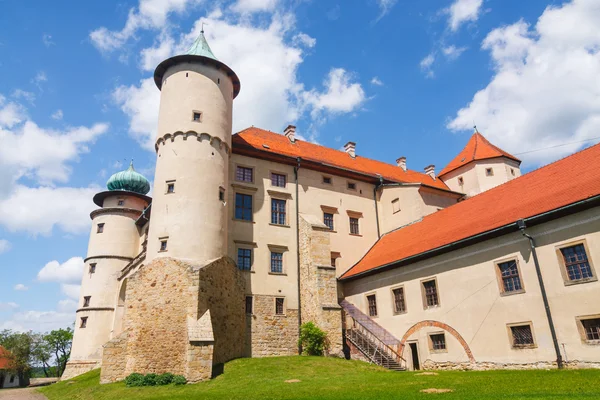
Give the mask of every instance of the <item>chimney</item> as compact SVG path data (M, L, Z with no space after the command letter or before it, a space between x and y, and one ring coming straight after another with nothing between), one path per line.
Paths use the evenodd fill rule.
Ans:
M355 158L356 154L355 156L356 143L352 142L349 142L344 145L345 152L351 156L353 158Z
M295 140L296 126L292 125L288 125L285 129L284 132L284 136L288 138L291 141L289 142L295 143Z
M433 180L436 180L435 169L435 165L430 165L424 168L426 174L430 176Z
M404 155L396 160L397 164L397 166L403 169L403 171L406 171L407 169L406 162L406 158Z

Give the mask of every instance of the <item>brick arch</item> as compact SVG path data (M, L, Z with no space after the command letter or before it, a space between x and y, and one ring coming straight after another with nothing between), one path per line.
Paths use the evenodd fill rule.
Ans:
M456 338L463 348L471 363L475 363L475 359L469 346L464 339L455 329L448 325L444 323L438 321L430 320L425 320L417 323L407 330L400 342L400 347L402 354L404 351L405 343L408 338L415 333L423 328L428 327L434 327L442 329L449 333Z

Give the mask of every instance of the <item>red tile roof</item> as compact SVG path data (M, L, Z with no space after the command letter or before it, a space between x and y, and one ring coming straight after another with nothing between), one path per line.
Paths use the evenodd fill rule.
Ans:
M0 347L0 370L7 369L8 369L11 363L10 352L1 346Z
M481 133L475 132L471 137L468 143L463 149L439 174L440 177L468 163L473 161L501 157L506 157L520 163L521 161L517 158L490 143Z
M294 144L283 135L257 128L251 127L233 135L232 142L234 152L239 148L249 147L259 151L281 155L295 158L300 157L304 160L317 162L358 173L368 175L374 178L379 174L386 180L394 182L407 183L419 183L443 190L449 191L448 186L439 179L434 180L429 175L409 170L405 171L398 166L359 156L353 158L343 151L336 150L297 139Z
M384 235L367 253L361 260L342 275L341 279L348 278L425 253L474 236L514 223L518 220L532 217L593 197L600 195L600 180L597 172L600 167L600 143L563 159L517 178L459 203L425 217L420 221Z

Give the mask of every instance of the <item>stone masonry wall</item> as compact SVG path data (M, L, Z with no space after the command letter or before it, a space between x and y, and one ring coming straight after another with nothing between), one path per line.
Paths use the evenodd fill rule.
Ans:
M139 269L128 278L123 333L105 345L106 355L103 359L101 383L121 380L131 373L162 373L167 372L184 375L191 383L210 378L212 374L212 366L243 355L243 340L245 336L244 289L240 274L232 260L223 258L207 264L196 266L170 258L159 258ZM200 341L190 337L188 333L189 323L195 324L209 310L213 318L207 320L209 339ZM215 338L219 337L217 342L213 342L213 330Z
M301 215L300 220L300 279L302 323L311 321L327 333L329 344L329 355L339 356L343 355L341 308L338 303L337 282L335 275L335 267L331 266L330 234L328 228L319 220L312 216Z
M275 296L265 295L253 295L253 315L247 315L248 320L247 322L250 332L248 340L251 343L250 350L251 355L246 353L247 356L256 357L266 357L273 356L294 355L298 354L298 309L285 309L285 315L275 315Z
M60 380L66 380L90 371L97 368L100 368L100 363L96 361L72 361L74 362L68 361L66 368L61 377Z

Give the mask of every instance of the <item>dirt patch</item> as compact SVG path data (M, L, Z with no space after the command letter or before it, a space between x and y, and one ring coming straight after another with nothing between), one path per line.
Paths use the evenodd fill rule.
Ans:
M430 394L445 393L453 392L453 390L451 389L443 389L431 388L427 388L429 389L424 389L419 392Z
M436 376L439 374L435 372L421 372L423 373L418 373L414 375L416 376Z
M44 400L48 399L45 396L38 392L36 388L24 388L20 389L4 389L0 390L0 399L3 400Z
M297 383L302 381L298 379L289 379L291 380L286 380L285 383Z

